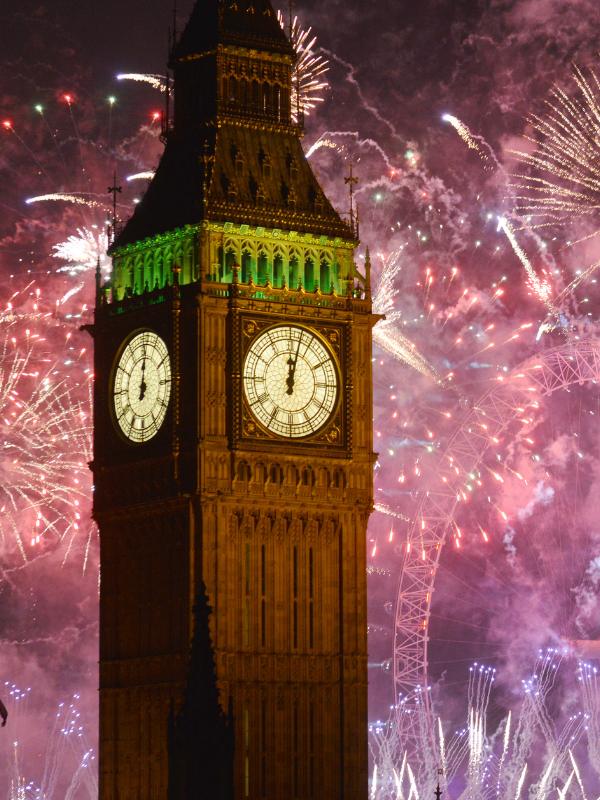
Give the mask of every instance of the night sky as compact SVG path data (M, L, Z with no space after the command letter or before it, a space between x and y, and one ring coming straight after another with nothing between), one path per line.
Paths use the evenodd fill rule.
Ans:
M303 26L311 25L330 67L324 101L306 122L305 149L327 140L310 158L322 185L342 213L349 206L342 179L351 160L357 173L362 242L358 264L369 244L377 277L392 263L399 267L379 296L391 321L441 377L438 383L377 346L374 352L375 389L376 499L396 516L374 513L369 536L371 718L385 716L393 698L391 675L393 618L405 536L417 509L418 491L428 487L460 421L499 377L533 355L565 344L566 331L596 338L599 294L592 279L561 305L563 329L538 334L547 314L497 222L499 213L512 218L535 270L549 281L556 297L577 272L598 260L598 237L573 246L567 244L595 230L594 214L533 232L517 220L512 175L520 170L511 149L533 149L529 114L546 115L554 83L575 95L572 64L588 71L596 66L600 7L594 0L397 1L369 3L335 0L296 4ZM52 192L84 193L102 205L115 168L124 187L121 214L127 216L144 183L125 184L124 176L154 168L162 150L151 114L162 107L162 97L148 85L115 81L117 72L164 73L171 11L167 2L4 2L0 9L0 122L10 121L0 132L0 308L11 301L19 313L0 318L0 335L23 342L31 328L39 334L33 361L55 365L76 403L85 404L89 382L89 342L77 327L88 319L93 293L93 269L65 270L66 260L52 257L54 246L85 228L99 236L105 225L105 209L62 203L25 204L25 198ZM437 578L431 626L430 665L441 716L454 726L465 717L467 670L473 659L498 667L498 694L491 707L494 722L519 701L520 681L531 672L538 648L600 636L597 600L600 576L598 395L585 384L543 402L534 419L512 428L491 457L503 481L490 479L492 467L482 467L481 484L455 520L465 533L460 552L449 542ZM0 679L32 690L26 702L6 698L14 731L0 737L0 798L11 780L13 739L21 741L21 774L39 783L56 705L76 693L90 748L96 744L97 541L85 521L90 501L82 501L81 535L61 541L55 537L28 550L25 564L12 532L1 528ZM577 707L573 663L567 663L555 720ZM476 137L477 148L468 148L442 115L455 114ZM61 755L55 798L70 781L78 757ZM179 3L177 26L181 29L193 3ZM7 479L9 454L0 451L0 482ZM92 796L91 784L84 780L75 798ZM3 375L12 356L1 349ZM30 512L15 515L30 527ZM0 434L9 442L13 432L5 427ZM118 98L110 112L107 96Z

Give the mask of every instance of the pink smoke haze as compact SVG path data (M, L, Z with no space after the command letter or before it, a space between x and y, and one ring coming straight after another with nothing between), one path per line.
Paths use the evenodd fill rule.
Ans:
M591 217L532 231L513 214L516 200L510 180L518 164L510 150L531 150L529 114L545 115L553 83L572 91L572 62L589 69L596 65L600 7L589 1L511 0L506 3L347 3L313 1L297 5L301 21L312 26L330 63L328 93L306 122L305 148L324 188L342 213L350 206L343 179L352 163L360 181L357 190L362 240L357 263L362 271L367 244L375 272L375 296L385 309L391 338L374 350L376 473L376 505L368 537L371 719L386 718L395 699L392 677L395 610L407 535L425 491L433 486L460 427L482 400L527 360L571 342L597 338L599 291L595 273L561 299L553 319L498 221L507 218L537 277L549 285L551 300L600 257L600 236L569 247L595 227ZM128 71L162 74L168 10L107 2L102 22L113 19L117 30L98 34L81 14L11 0L0 18L9 38L0 79L0 114L13 124L0 132L0 342L29 328L40 335L32 358L65 386L74 415L89 407L90 339L79 327L89 321L94 295L94 266L109 213L107 191L115 168L123 188L118 213L129 216L146 183L125 176L155 169L161 150L158 127L148 120L162 101L150 85L115 81L116 73ZM573 381L509 421L502 435L482 448L477 474L459 477L462 492L436 579L430 624L429 675L437 711L451 727L464 719L469 665L474 661L495 667L494 722L518 703L539 648L568 646L586 660L598 658L600 569L600 402L596 383ZM94 797L96 731L98 543L90 518L91 484L82 474L79 528L61 537L73 511L74 491L61 507L66 521L22 555L15 535L0 541L0 695L9 708L9 726L0 732L0 796L8 796L16 774L40 787L49 758L59 703L73 704L77 747L61 749L56 783L44 790L57 800L75 783L74 799ZM552 712L558 725L577 706L575 662L556 683ZM478 147L471 148L442 117L446 113L464 122ZM26 205L25 199L60 193L90 200L89 205L53 199ZM31 519L20 499L21 537L31 539ZM82 240L66 250L72 261L55 257L56 247L73 236ZM148 20L137 45L123 31ZM585 766L587 785L598 788L598 774ZM0 477L12 469L5 454ZM12 741L20 741L17 767ZM179 9L182 23L191 3ZM57 454L70 445L56 441Z

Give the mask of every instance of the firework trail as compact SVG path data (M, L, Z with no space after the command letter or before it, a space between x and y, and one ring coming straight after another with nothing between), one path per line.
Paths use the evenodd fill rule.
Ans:
M415 344L406 337L396 328L384 322L378 322L373 331L373 340L376 345L399 361L403 362L419 373L438 382L440 378L433 367L429 363L418 351Z
M31 205L43 202L61 202L93 208L107 208L106 204L101 203L97 201L80 195L60 193L50 193L29 198L25 200L27 205Z
M141 180L152 180L155 174L153 171L144 171L127 176L126 179L127 182L131 182Z
M559 314L558 310L551 301L552 290L548 282L541 280L535 271L530 261L525 252L519 243L512 227L506 218L500 217L498 220L499 227L506 235L514 252L523 266L527 274L529 284L540 300L546 307L549 313L556 316Z
M486 166L489 168L490 154L493 155L493 151L481 136L474 135L466 124L455 116L448 113L442 114L442 120L451 125L469 149L475 150ZM489 152L489 154L485 152L483 145ZM495 156L492 160L497 164Z
M121 73L116 76L117 81L128 81L139 82L148 84L158 91L166 91L168 84L166 76L155 74L129 73Z
M323 148L331 149L343 155L344 151L343 145L339 145L325 135L322 135L305 153L306 158L309 160L314 153Z
M395 251L389 258L383 260L383 266L372 300L374 313L385 316L385 320L379 321L374 328L373 333L374 342L383 350L398 360L405 363L423 375L437 381L439 377L435 369L417 349L416 345L407 338L398 328L397 323L401 314L395 307L399 291L394 284L401 270L401 251Z

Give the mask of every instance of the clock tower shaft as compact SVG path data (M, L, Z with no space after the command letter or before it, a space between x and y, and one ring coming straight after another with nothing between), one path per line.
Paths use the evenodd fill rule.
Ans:
M100 800L184 800L169 796L168 718L180 707L188 674L194 603L204 583L212 609L211 634L221 706L233 710L235 798L366 799L367 791L366 532L373 501L372 382L372 315L368 258L364 276L354 265L355 230L340 218L322 192L302 152L299 129L291 117L292 50L267 0L207 0L198 4L174 52L175 116L157 173L140 205L112 246L113 272L109 285L99 286L95 323L95 395L94 512L101 539L100 748ZM260 390L260 414L248 387L253 381L252 358L266 339L272 339L273 359L292 364L277 383ZM169 379L165 418L153 410L149 354L123 356L133 342L155 342L155 353L168 352L168 368L153 354L157 387ZM115 415L125 385L138 416L122 423ZM307 344L303 356L274 333L294 329ZM276 403L295 409L288 436ZM336 376L323 392L334 393L321 401L321 375ZM296 378L309 400L295 403ZM153 420L149 434L140 416L148 413ZM130 371L124 385L119 369L121 362Z

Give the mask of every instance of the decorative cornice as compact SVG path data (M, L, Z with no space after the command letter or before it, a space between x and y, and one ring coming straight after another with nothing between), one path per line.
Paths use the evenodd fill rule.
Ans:
M203 230L219 232L246 237L255 237L280 241L285 240L310 245L340 249L346 249L353 251L356 246L356 241L338 236L308 232L228 221L224 222L219 220L209 219L194 225L189 225L164 233L149 237L113 250L112 254L113 258L119 258L136 253L142 252L152 247L160 247L193 237ZM286 218L293 219L294 215L286 213ZM244 213L241 205L239 213Z

